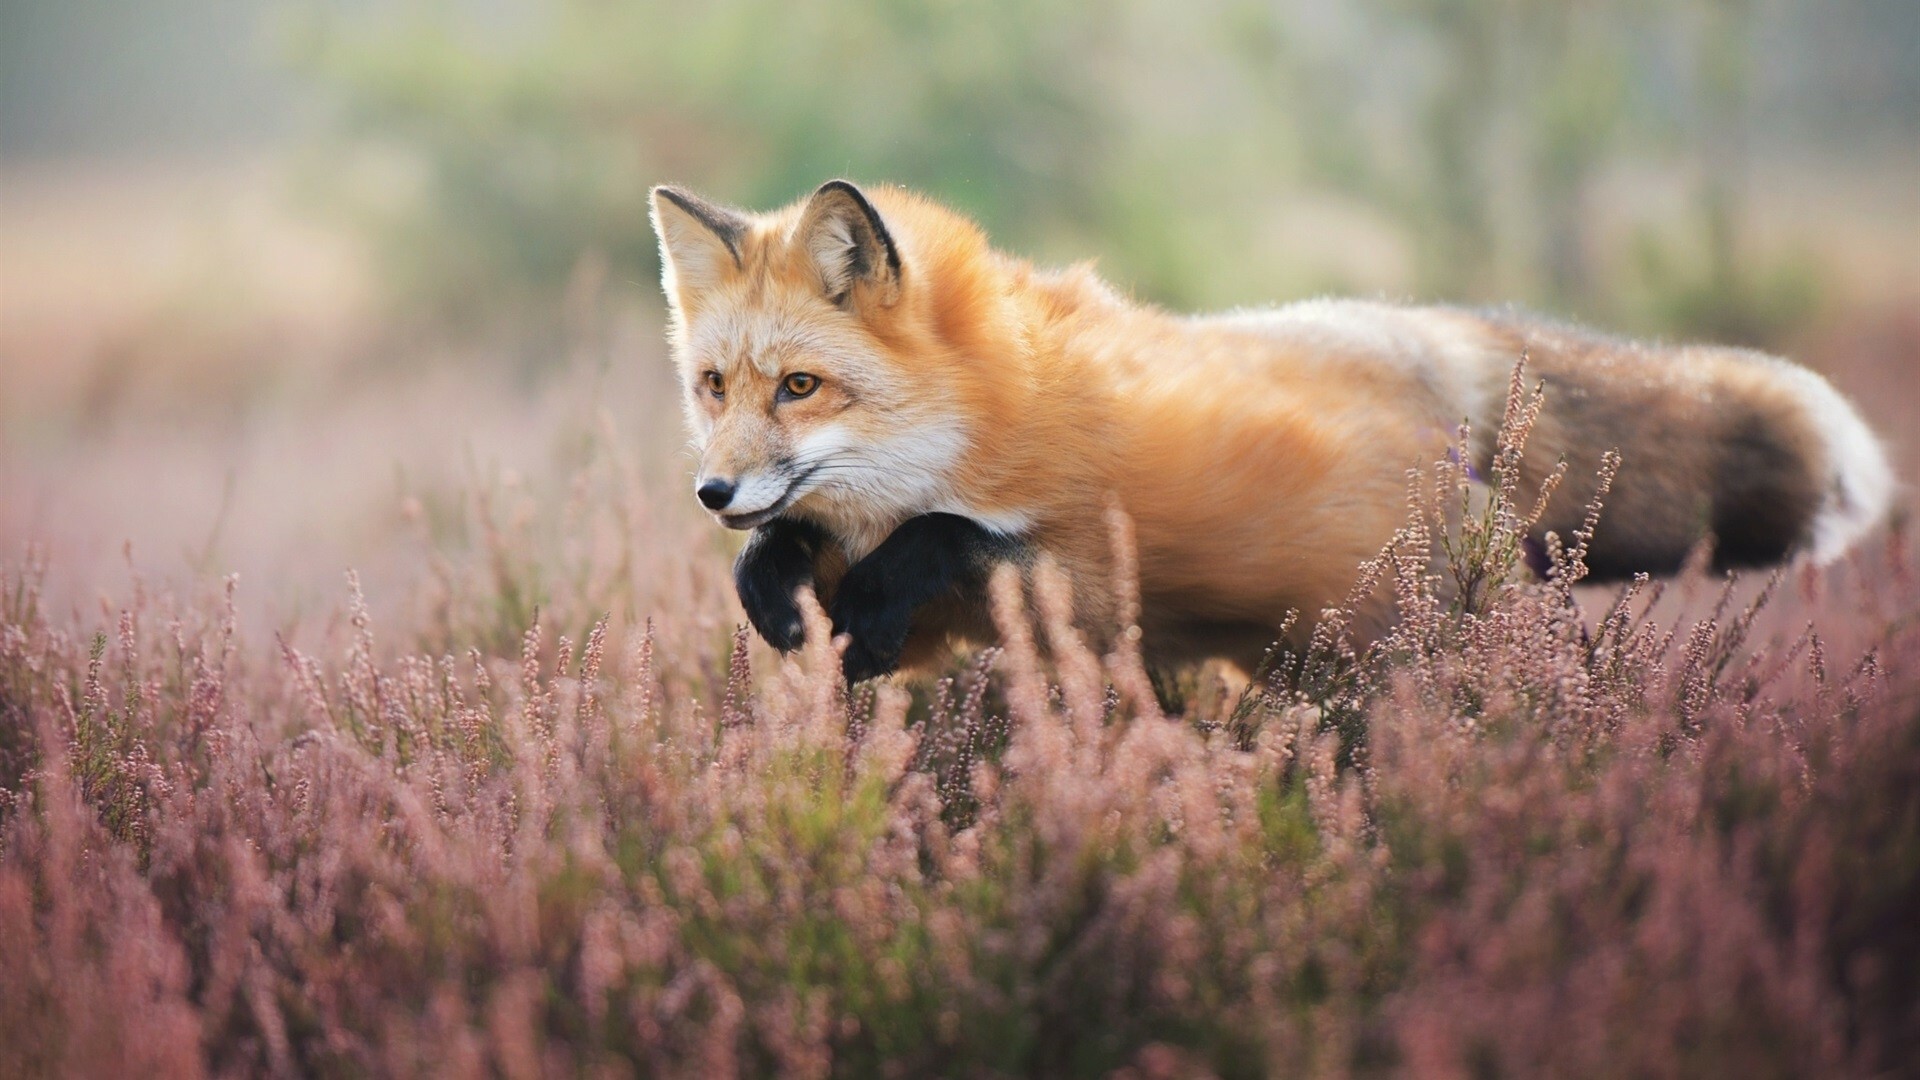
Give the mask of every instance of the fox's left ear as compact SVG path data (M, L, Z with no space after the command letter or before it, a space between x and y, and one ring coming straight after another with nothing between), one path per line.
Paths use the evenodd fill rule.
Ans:
M751 226L747 218L735 211L708 202L683 190L660 185L651 191L651 218L660 243L663 287L669 301L679 305L687 293L696 293L716 286L725 274L741 268L740 244Z
M899 296L902 272L899 251L881 216L861 190L847 180L832 180L818 188L805 206L795 236L812 258L827 297L840 306L850 306L856 299L870 297L883 306L892 304Z

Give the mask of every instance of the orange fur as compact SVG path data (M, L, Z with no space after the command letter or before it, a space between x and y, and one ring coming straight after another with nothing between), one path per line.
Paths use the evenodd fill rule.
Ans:
M1290 610L1311 617L1346 596L1358 569L1406 519L1406 472L1439 458L1463 419L1490 435L1510 368L1526 349L1551 382L1565 374L1577 398L1592 386L1650 387L1648 425L1662 424L1660 409L1701 385L1755 405L1814 476L1829 466L1817 419L1794 412L1794 394L1770 368L1726 350L1657 350L1495 316L1360 302L1316 302L1270 311L1200 319L1126 302L1084 266L1049 272L993 251L971 221L903 190L882 186L864 192L898 251L900 272L857 281L838 303L826 293L843 268L819 262L858 238L858 217L823 225L845 206L820 204L827 191L765 216L739 215L738 262L705 250L674 201L655 197L675 315L673 339L706 476L739 472L816 443L881 461L843 489L798 485L786 513L813 519L843 539L846 559L857 559L909 515L941 509L1019 533L1068 572L1082 621L1098 633L1110 615L1105 507L1115 498L1137 525L1144 641L1159 657L1256 657ZM1654 433L1601 431L1598 438L1656 438L1669 458L1624 477L1627 499L1671 506L1717 483L1693 415L1680 411ZM1582 423L1578 400L1555 405L1551 392L1539 460L1571 452L1581 466L1606 449ZM912 655L923 656L950 631L976 632L979 618L933 611L917 622ZM771 386L795 369L824 380L817 398L780 404ZM708 370L737 387L718 400L700 388Z

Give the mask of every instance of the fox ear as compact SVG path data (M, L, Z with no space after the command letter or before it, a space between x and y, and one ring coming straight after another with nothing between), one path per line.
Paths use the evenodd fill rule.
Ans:
M825 294L838 305L847 306L861 290L884 306L892 303L898 298L902 271L899 252L881 216L858 187L846 180L831 180L815 191L804 209L796 233L818 271Z
M733 210L712 204L680 189L660 185L651 191L651 218L660 244L663 288L671 302L679 303L684 293L701 291L716 286L726 273L741 268L740 245L750 225L747 217Z

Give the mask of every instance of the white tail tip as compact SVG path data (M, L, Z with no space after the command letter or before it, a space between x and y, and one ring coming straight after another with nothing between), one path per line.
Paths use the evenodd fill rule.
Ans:
M1814 562L1824 565L1837 559L1887 516L1896 484L1884 448L1853 406L1823 378L1807 369L1789 365L1814 425L1826 443L1828 472L1825 496L1810 525L1809 552Z

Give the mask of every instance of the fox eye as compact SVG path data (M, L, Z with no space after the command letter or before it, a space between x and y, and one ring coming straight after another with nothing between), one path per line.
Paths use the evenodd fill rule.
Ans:
M788 398L797 399L807 397L819 387L820 380L817 376L802 372L796 372L786 376L782 383L782 389Z
M704 379L706 387L715 398L724 397L725 387L724 378L716 371L710 370L705 372Z

